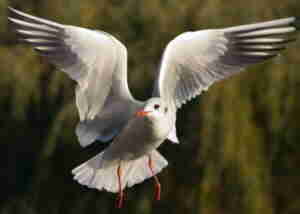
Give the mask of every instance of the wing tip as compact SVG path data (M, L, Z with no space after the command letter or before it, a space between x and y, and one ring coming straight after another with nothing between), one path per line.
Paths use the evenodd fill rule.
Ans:
M7 6L7 10L10 12L17 13L18 10L11 6Z
M14 11L15 9L13 7L9 6L7 6L7 9L10 11Z
M39 17L31 15L16 9L10 6L7 7L7 8L10 19L11 18L32 24L36 24L42 26L50 28L52 28L52 30L56 30L57 31L62 29L63 27L64 29L64 25L61 24L56 22L52 21Z
M7 7L8 15L9 13L11 17L22 16L24 16L21 14L25 14L19 10L18 10L15 8L11 6L9 6Z
M296 17L295 18L295 19L293 23L292 22L292 26L296 28L297 32L298 31L300 30L300 16Z

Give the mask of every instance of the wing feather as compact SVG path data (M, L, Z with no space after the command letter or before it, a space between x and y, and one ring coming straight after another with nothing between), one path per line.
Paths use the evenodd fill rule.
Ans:
M117 133L136 107L138 105L132 96L128 88L127 81L127 50L125 46L110 34L100 31L91 30L74 26L64 25L30 15L9 7L10 17L8 18L12 27L20 38L20 41L32 45L35 51L69 75L69 77L77 82L76 93L76 103L81 121L76 132L80 141L81 145L85 146L91 143L98 138L102 138L106 140ZM127 108L127 111L122 112L120 111ZM115 115L114 110L120 113Z
M292 35L296 30L296 18L292 17L272 21L221 29L196 31L183 33L170 42L166 48L163 56L159 74L154 91L154 95L163 97L178 108L192 98L198 95L216 81L223 79L241 71L248 66L254 64L259 63L276 56L285 49L287 44L295 40Z

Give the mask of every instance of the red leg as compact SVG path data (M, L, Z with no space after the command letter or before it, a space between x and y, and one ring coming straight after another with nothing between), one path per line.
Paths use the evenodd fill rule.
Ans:
M154 174L152 160L151 156L149 154L148 164L149 168L151 171L153 178L154 176L155 182L155 187L156 191L155 196L156 200L160 200L161 190L161 185L157 176L155 175Z
M117 169L118 182L119 186L119 194L117 200L117 208L122 208L123 204L124 196L122 187L121 178L121 174L122 176L121 171L122 173L121 168L121 163L120 163Z

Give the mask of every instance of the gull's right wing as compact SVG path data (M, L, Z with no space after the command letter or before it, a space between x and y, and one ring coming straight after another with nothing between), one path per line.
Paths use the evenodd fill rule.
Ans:
M132 96L128 88L127 81L127 50L125 46L111 35L107 33L73 26L65 25L50 21L27 14L12 8L9 8L10 13L9 20L13 28L20 38L20 41L31 44L38 54L44 57L78 83L76 90L76 103L81 121L77 128L76 132L82 146L88 145L97 138L107 141L117 134L120 128L127 120L131 113L131 109L135 109L137 103ZM126 108L130 110L121 113L120 111ZM108 105L111 110L107 109ZM116 113L112 112L113 109Z

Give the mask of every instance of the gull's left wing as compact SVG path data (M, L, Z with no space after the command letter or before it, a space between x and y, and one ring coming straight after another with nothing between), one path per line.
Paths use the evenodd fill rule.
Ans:
M254 64L259 63L276 56L286 47L287 43L294 41L291 34L296 31L296 18L291 17L272 21L259 23L221 29L206 30L183 33L170 42L166 48L162 60L159 74L154 91L154 95L162 97L175 106L174 109L179 108L185 103L205 90L212 84L217 81L223 79L239 72L248 66Z
M187 32L180 35L170 42L166 48L163 56L158 77L154 89L153 95L161 97L168 102L173 111L172 119L174 122L174 127L168 138L173 139L177 142L175 120L176 122L176 110L192 98L200 94L216 81L223 79L239 72L248 66L254 64L259 63L276 56L286 47L287 43L296 40L292 37L292 33L296 31L296 23L297 21L295 17L288 18L265 22L221 29L204 30L192 32Z

